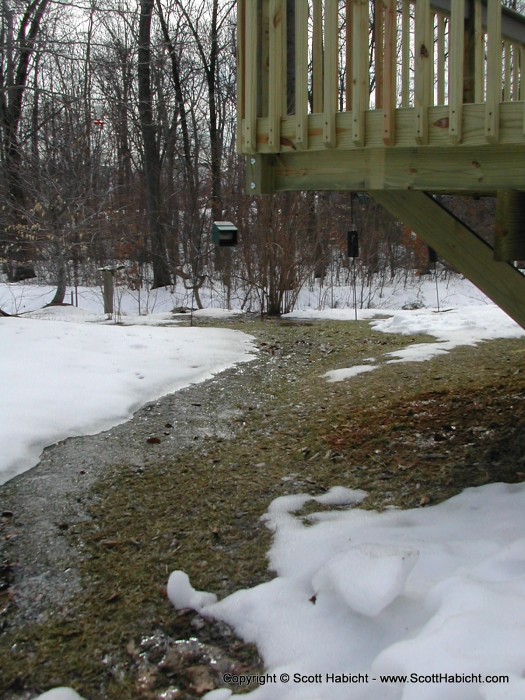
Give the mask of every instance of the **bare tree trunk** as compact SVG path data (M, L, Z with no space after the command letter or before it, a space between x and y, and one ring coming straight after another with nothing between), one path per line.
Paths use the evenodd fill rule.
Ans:
M14 29L14 11L7 0L2 0L2 42L6 48L6 55L2 56L6 63L0 72L0 126L4 149L6 183L9 197L9 206L14 230L23 232L26 225L26 187L22 174L22 156L18 137L23 101L27 83L30 62L35 50L43 16L50 0L35 0L26 6L15 40ZM30 257L32 247L16 232L7 243L6 257L24 261L25 277L35 277L34 271L27 261Z
M153 119L153 105L151 85L151 28L154 0L141 0L140 7L138 59L138 73L139 116L141 126L143 145L144 174L147 193L147 206L150 230L151 248L154 278L153 283L153 288L171 285L171 277L166 246L164 225L162 219L160 200L160 157L156 133L156 126Z

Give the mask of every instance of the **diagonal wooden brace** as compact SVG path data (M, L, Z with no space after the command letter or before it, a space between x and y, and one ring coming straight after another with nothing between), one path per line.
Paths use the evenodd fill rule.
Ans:
M507 262L496 262L493 257L493 248L431 196L424 192L410 191L392 191L384 190L368 192L372 197L393 215L421 236L439 255L447 260L488 296L519 324L525 329L525 276L515 267Z

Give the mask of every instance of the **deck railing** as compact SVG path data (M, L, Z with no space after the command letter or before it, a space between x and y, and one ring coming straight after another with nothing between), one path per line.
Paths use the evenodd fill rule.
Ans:
M504 9L497 0L238 0L238 140L240 153L274 153L306 150L405 147L421 145L449 146L525 142L525 18Z

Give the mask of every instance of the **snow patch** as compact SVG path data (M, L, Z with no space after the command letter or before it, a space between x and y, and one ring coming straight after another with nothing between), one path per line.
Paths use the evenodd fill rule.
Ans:
M187 573L180 571L173 571L168 579L167 592L168 597L176 609L181 609L188 608L200 612L207 606L216 602L217 598L214 594L196 591L191 585Z

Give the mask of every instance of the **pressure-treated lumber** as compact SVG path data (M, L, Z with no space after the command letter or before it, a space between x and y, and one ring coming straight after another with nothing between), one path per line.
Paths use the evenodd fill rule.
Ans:
M496 232L494 244L494 258L499 261L525 261L525 192L508 191L506 192L498 192L496 218Z
M516 322L525 328L525 276L516 268L508 263L494 261L492 247L438 203L431 195L423 192L392 192L380 191L370 193L375 200L424 239L429 246L459 269L464 275L513 318Z
M269 156L258 154L259 171L257 175L249 178L248 192L254 194L270 194L276 191L331 190L346 191L363 191L371 189L431 191L441 193L480 193L493 196L498 190L525 189L525 146L487 146L482 150L476 147L459 149L450 144L447 148L424 147L409 149L357 149L353 151L294 151ZM267 189L270 182L273 189Z
M308 4L301 0L295 0L295 41L296 51L295 74L295 100L296 122L296 144L299 149L306 149L308 146L308 123L307 119L308 109L308 45L307 41L308 23Z
M451 262L525 327L525 278L509 264L492 260L525 260L525 18L501 5L501 0L295 0L238 0L238 150L247 156L247 193L270 194L281 191L370 191L400 219L424 236L430 245ZM438 205L427 192L499 196L495 251Z
M338 5L337 0L325 0L325 36L324 59L324 80L323 103L324 113L323 136L323 142L326 148L334 148L336 144L335 121L335 117L337 109L338 72Z
M501 32L501 0L488 0L488 23L490 30L488 37L486 91L485 135L488 143L496 143L499 138L499 112L502 89L502 55Z
M269 50L269 123L268 144L272 150L279 150L280 138L280 123L282 114L283 98L284 89L283 84L283 65L285 61L285 33L284 29L285 15L285 0L270 0Z

